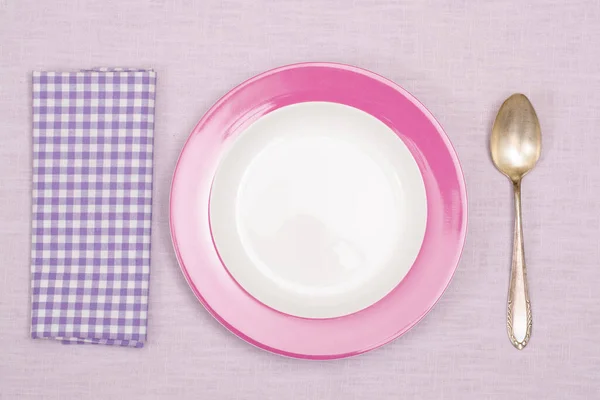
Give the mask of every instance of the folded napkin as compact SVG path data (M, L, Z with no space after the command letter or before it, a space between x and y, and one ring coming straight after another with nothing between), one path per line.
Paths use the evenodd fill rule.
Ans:
M99 69L76 72L33 72L33 114L32 273L32 337L60 340L64 343L90 343L142 347L146 338L150 257L154 112L156 75L152 70Z

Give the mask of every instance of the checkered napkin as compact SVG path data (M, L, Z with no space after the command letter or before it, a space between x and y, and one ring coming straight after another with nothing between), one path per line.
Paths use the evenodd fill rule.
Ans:
M32 282L32 337L60 340L64 343L90 343L142 347L146 336L150 255L153 140L156 73L151 70L99 69L65 73L36 71L33 75L33 107Z

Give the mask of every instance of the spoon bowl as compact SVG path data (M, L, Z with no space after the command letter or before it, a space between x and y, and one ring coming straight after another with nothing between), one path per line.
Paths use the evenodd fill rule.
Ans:
M541 150L541 131L539 122L533 106L526 96L522 94L512 94L502 105L498 113L493 126L490 144L492 159L497 169L514 182L518 181L535 166L540 156Z

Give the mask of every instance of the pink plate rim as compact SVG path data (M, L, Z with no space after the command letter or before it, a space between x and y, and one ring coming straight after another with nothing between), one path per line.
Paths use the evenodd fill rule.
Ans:
M467 196L463 173L456 153L443 129L430 112L408 92L396 84L374 73L357 67L336 63L310 62L279 67L255 76L234 88L213 105L194 128L182 150L174 172L170 196L170 224L172 241L180 267L192 291L212 316L237 336L258 347L280 355L309 359L332 359L353 356L372 350L399 337L420 321L432 308L446 289L457 267L465 242L467 226ZM351 106L369 113L388 125L405 143L417 161L425 184L428 210L426 233L419 255L406 277L385 297L368 308L347 316L325 319L309 319L283 314L261 303L249 294L235 281L221 261L212 240L208 210L212 181L220 159L238 135L250 124L268 113L285 106L306 101L329 101Z

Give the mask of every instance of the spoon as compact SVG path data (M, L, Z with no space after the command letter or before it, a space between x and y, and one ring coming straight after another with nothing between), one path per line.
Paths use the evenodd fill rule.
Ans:
M493 126L490 142L490 147L492 159L497 169L509 178L512 183L514 192L515 216L514 236L512 262L507 307L507 329L509 338L514 347L520 350L526 346L530 339L532 327L532 315L528 289L523 240L521 216L521 183L523 176L529 172L535 165L539 158L541 150L541 132L539 122L533 106L524 94L513 94L500 107Z

